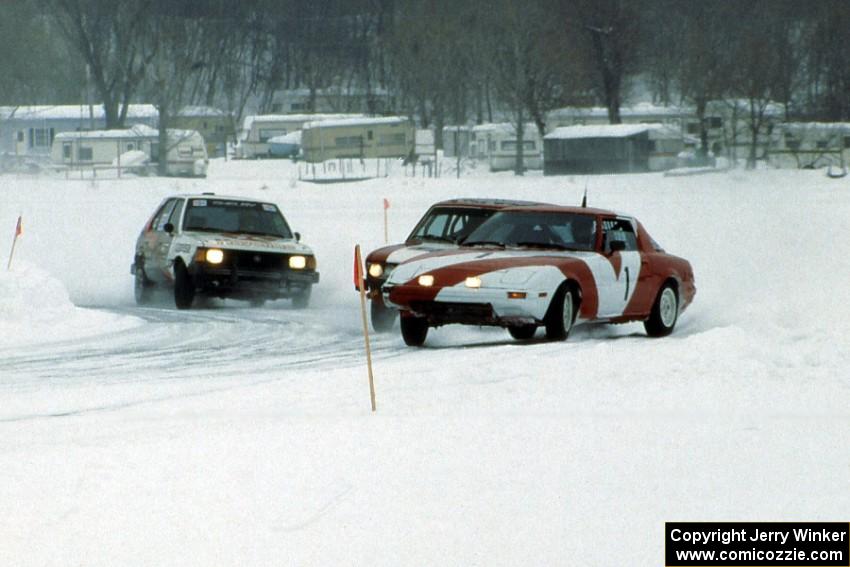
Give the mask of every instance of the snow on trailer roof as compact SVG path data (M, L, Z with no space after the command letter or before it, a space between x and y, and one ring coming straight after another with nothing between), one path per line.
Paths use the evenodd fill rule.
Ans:
M70 132L62 132L55 135L54 139L62 140L85 139L95 139L154 138L158 137L158 129L142 124L138 124L126 129L94 130L86 130ZM168 136L186 138L200 134L195 130L173 129L167 129Z
M658 105L651 103L645 102L635 104L631 106L626 106L620 107L620 115L626 117L659 116L667 116L676 117L692 114L692 108L687 106L667 105ZM565 107L552 110L548 114L553 117L584 117L607 118L609 110L605 107L595 106L593 107Z
M476 125L471 128L473 132L480 133L497 133L511 135L516 135L516 124L509 122L504 122L502 123L487 123ZM527 121L524 125L524 132L529 133L536 134L537 128L535 124Z
M606 125L581 125L562 127L557 128L545 136L544 139L572 139L595 138L619 138L628 137L658 128L661 125L651 124L608 124Z
M850 123L846 122L790 122L778 125L783 131L796 132L812 132L835 131L839 133L850 131Z
M29 120L68 119L90 119L90 110L89 105L32 105L28 106L0 106L0 119L8 120L12 119ZM129 104L127 110L127 118L158 118L158 112L154 106L149 104ZM105 119L103 104L94 104L90 108L95 119Z
M229 115L229 113L223 110L209 106L192 105L188 106L184 106L175 114L180 117L225 117Z
M334 120L313 121L304 124L303 129L305 130L317 128L328 127L361 126L366 126L382 124L401 124L409 122L409 118L394 116L392 117L368 117L350 118Z
M348 118L365 118L365 114L351 113L313 114L307 113L302 114L270 114L252 115L246 116L243 122L243 130L250 130L254 122L267 122L272 123L295 122L306 122L330 120Z
M148 126L140 124L141 125L135 125L127 129L93 130L87 131L63 132L56 134L54 139L61 140L67 140L80 138L91 139L97 138L104 139L133 138L145 138L158 136L158 130Z

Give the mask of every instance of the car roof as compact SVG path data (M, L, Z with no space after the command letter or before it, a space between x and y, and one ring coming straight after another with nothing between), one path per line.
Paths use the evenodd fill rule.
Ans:
M578 214L605 215L627 217L631 218L631 215L624 214L609 210L596 208L575 206L552 205L548 204L535 205L523 207L511 207L504 210L519 210L525 212L531 211L536 212L571 213Z
M228 195L222 195L206 192L208 193L192 193L172 195L174 197L192 199L210 199L223 200L246 201L261 203L266 203L271 201L251 197Z
M511 207L520 207L549 205L546 203L522 200L506 199L484 198L458 198L441 201L436 203L431 207L446 206L462 206L486 209L501 209Z

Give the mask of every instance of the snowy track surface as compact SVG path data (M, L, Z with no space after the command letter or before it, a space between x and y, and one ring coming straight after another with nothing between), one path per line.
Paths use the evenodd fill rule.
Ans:
M387 179L319 186L299 182L289 162L213 162L208 180L0 178L0 250L6 252L18 213L25 216L13 270L0 277L0 566L389 565L615 565L659 565L663 560L663 522L675 520L846 520L850 502L850 265L843 250L850 237L850 181L827 179L822 172L733 172L684 178L655 175L544 178L503 175L431 180L404 178L400 169ZM382 244L381 199L390 199L390 239L401 240L431 202L450 197L505 197L577 204L587 183L591 205L634 213L668 251L688 258L695 268L698 296L669 339L647 340L640 324L576 329L566 343L513 342L504 330L448 327L432 331L424 349L408 349L396 332L373 337L378 413L370 414L357 297L351 286L351 257L357 241L367 250ZM129 266L137 232L162 196L187 190L259 196L276 202L316 252L322 278L308 310L293 310L285 300L260 309L222 300L188 312L176 311L168 301L148 309L134 306Z

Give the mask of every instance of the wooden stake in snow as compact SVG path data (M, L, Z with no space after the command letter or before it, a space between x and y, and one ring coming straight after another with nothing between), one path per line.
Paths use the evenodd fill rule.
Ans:
M376 412L376 398L371 357L371 352L366 311L366 305L364 273L360 247L359 244L355 246L355 255L354 278L355 287L359 290L363 331L364 335L370 392L371 406L372 411Z
M23 216L19 215L16 226L9 258L7 265L7 271L9 271L11 266L17 240L22 234L22 217Z
M390 206L388 199L384 198L383 201L384 225L385 244L388 244L388 210Z

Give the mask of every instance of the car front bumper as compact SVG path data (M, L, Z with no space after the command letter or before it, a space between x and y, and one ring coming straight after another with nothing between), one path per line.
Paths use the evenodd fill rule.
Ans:
M542 324L550 299L547 291L511 291L499 288L467 288L463 286L455 286L439 288L410 285L384 285L383 290L383 298L384 304L427 319L432 326L455 323L477 325L510 326L526 324ZM521 298L518 294L526 294Z
M189 270L196 288L202 293L220 297L277 299L295 296L319 282L319 273L312 270L297 270L285 269L272 271L240 269L235 266L214 266L203 263L193 263Z

